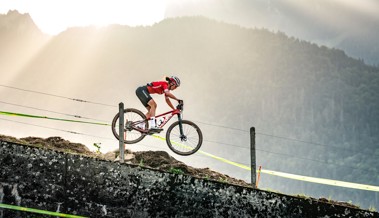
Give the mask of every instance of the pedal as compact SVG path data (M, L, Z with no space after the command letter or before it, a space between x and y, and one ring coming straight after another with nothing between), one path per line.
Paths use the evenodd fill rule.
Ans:
M149 129L147 133L147 134L151 135L157 133L159 133L163 131L163 129Z

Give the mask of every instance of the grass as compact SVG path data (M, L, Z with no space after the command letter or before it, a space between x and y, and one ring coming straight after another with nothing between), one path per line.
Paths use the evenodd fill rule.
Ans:
M175 168L171 167L169 171L171 173L181 175L185 173L180 169Z
M97 148L96 153L99 154L102 152L100 150L101 148L100 144L102 143L93 143L93 146Z
M377 209L373 206L371 206L367 209L372 212L377 212Z

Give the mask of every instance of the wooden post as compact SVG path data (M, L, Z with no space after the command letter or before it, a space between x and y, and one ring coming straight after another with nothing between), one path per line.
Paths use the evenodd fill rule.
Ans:
M123 163L124 163L124 153L125 149L124 138L124 105L121 101L121 103L119 103L119 148L120 154L119 152L120 158L120 162Z
M251 164L251 184L255 186L256 186L256 157L255 140L255 129L256 128L252 127L250 129L250 146Z

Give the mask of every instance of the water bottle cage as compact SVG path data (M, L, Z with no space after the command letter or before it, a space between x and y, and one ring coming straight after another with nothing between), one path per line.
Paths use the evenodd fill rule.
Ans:
M162 119L158 119L157 122L157 126L158 126L162 125L165 121L165 118L160 118Z

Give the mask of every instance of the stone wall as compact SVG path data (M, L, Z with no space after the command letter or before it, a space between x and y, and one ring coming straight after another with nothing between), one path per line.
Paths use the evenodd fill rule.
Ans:
M310 199L299 198L280 194L194 178L189 176L173 174L149 169L138 166L123 164L77 155L0 141L0 203L90 217L379 217L378 213L329 204ZM11 217L33 217L35 214L7 209L0 209L0 218ZM38 217L50 217L45 215L38 215Z

